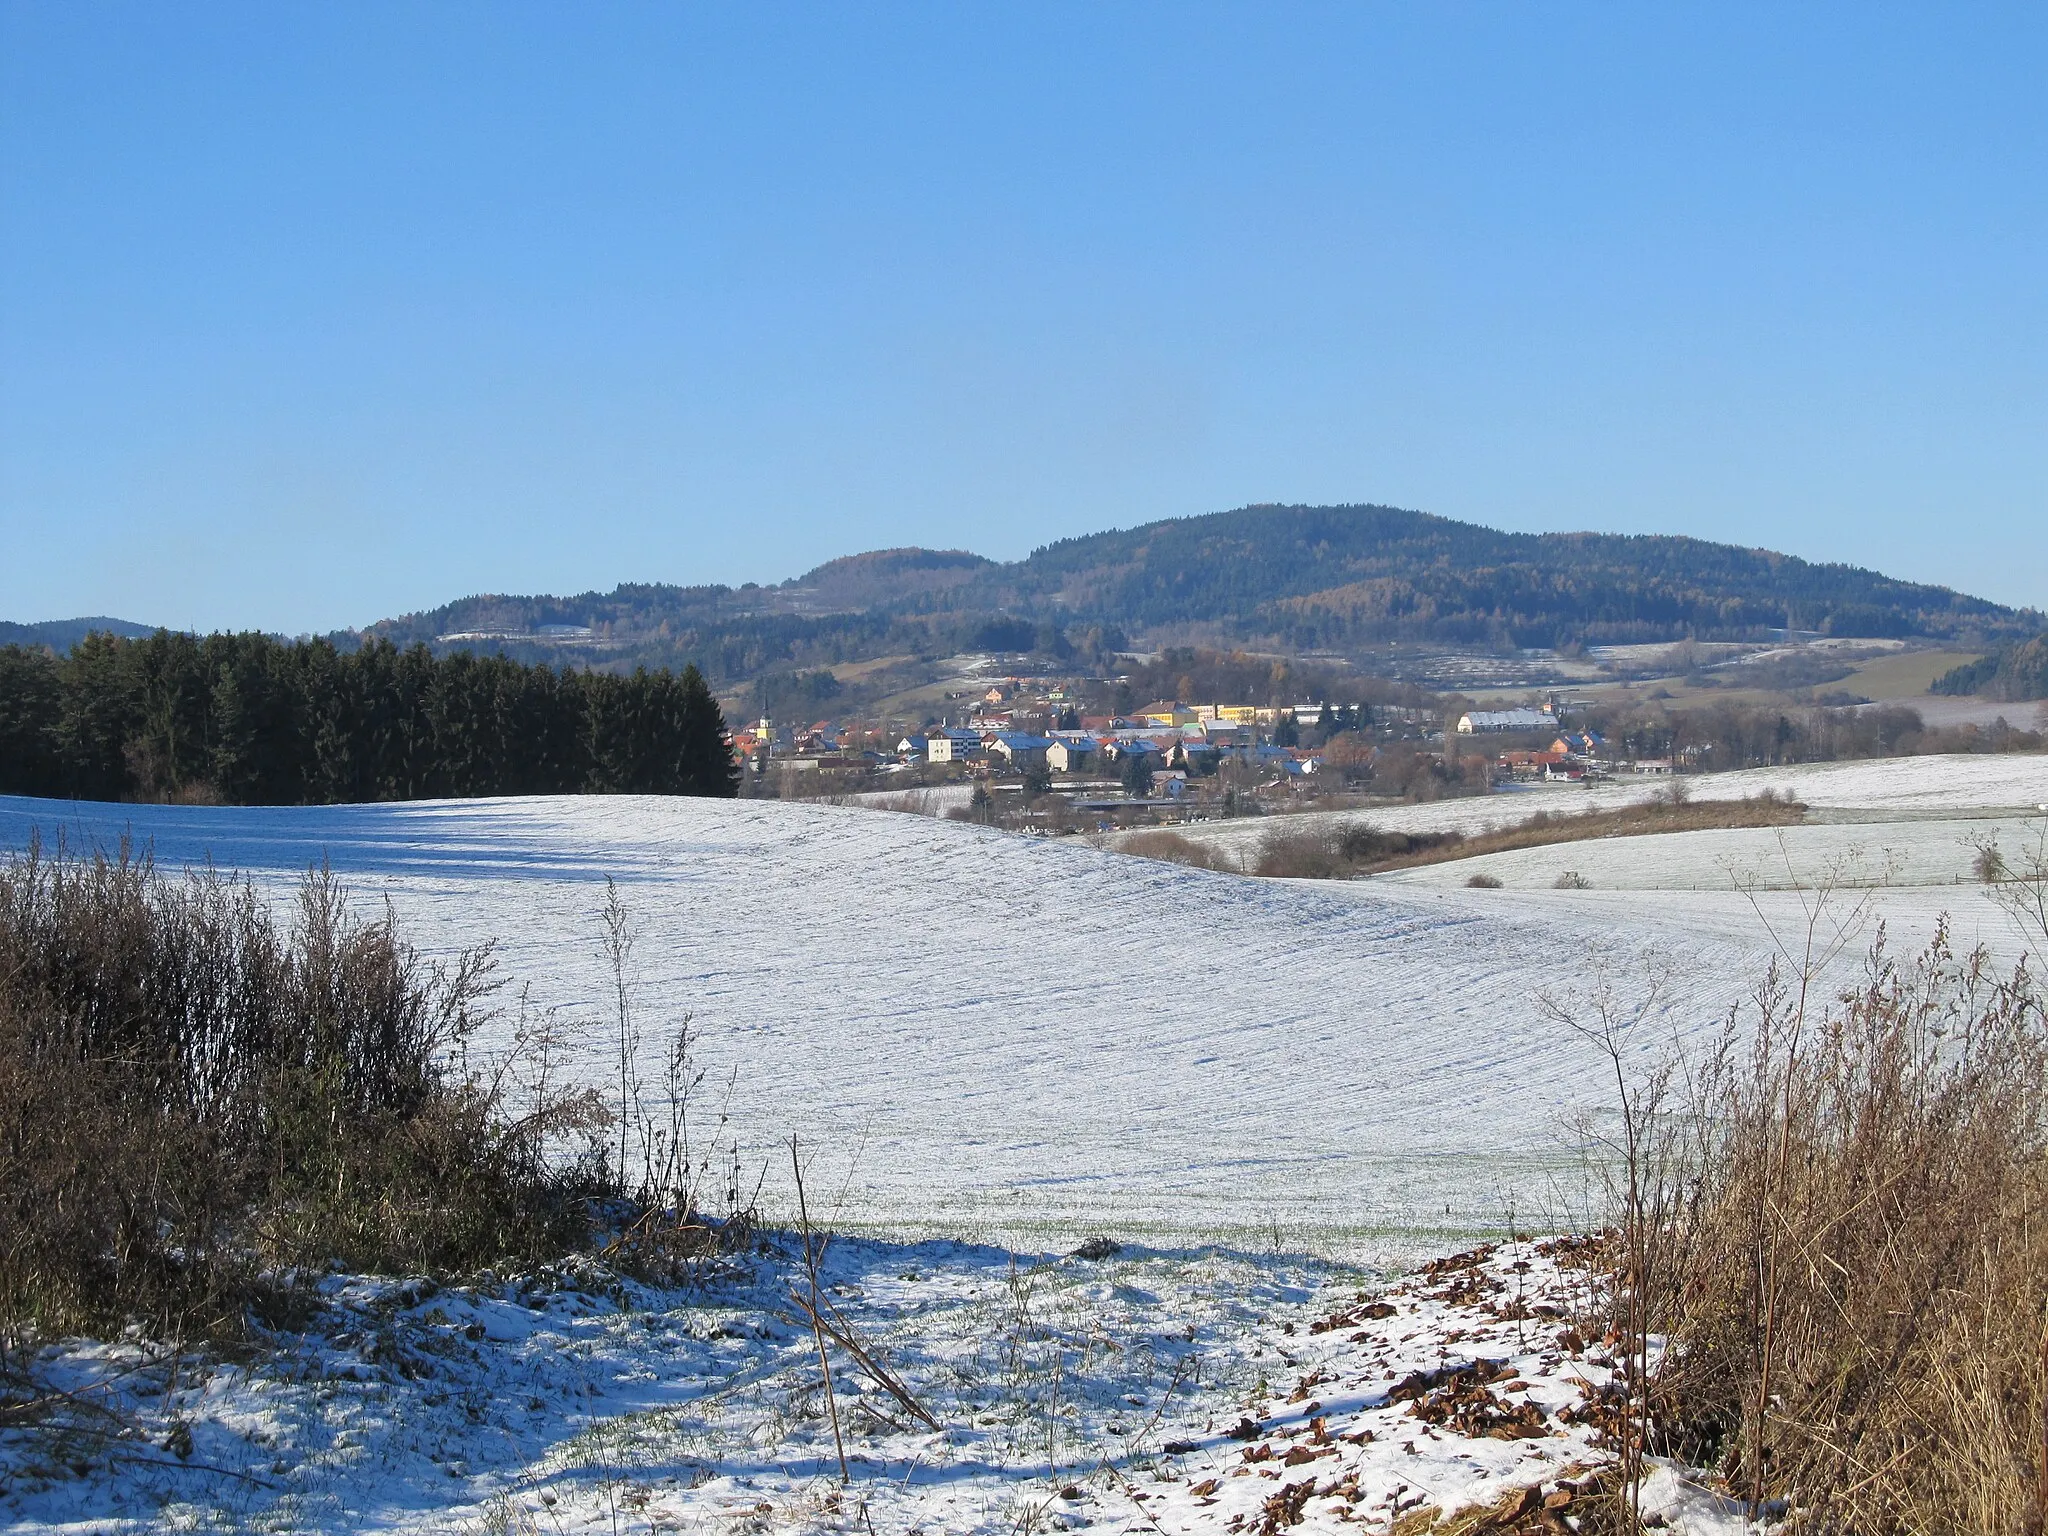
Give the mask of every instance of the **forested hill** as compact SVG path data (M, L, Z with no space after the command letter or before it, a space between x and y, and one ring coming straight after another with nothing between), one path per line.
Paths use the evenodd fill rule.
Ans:
M767 672L908 652L1051 649L1182 635L1299 648L1337 648L1393 639L1497 647L1754 637L1783 626L1857 636L1921 635L1986 646L2035 633L2042 619L1969 596L1864 570L1691 538L1580 533L1514 534L1393 507L1251 507L1059 541L1007 565L958 551L898 549L841 558L777 586L631 586L570 597L477 597L371 627L372 637L497 649L522 658L602 666L697 663L719 687Z
M1397 508L1260 506L1059 541L948 595L1100 617L1116 616L1133 628L1203 621L1260 631L1302 644L1405 638L1521 646L1740 635L1788 626L1864 636L2014 634L2037 626L1997 604L1859 569L1691 538L1583 533L1516 534Z
M16 645L66 651L90 633L111 634L125 638L141 638L154 632L153 627L115 618L99 616L31 623L0 622L0 646Z

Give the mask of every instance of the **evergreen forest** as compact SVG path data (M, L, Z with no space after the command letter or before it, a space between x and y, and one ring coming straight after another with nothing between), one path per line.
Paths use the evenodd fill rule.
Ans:
M421 644L402 649L378 640L347 651L325 640L285 642L260 634L191 635L161 631L140 639L94 632L60 657L45 647L0 646L0 792L100 800L178 800L243 804L315 804L574 792L732 796L739 779L722 712L696 667L608 675L459 651L437 657Z
M2027 701L2048 698L2048 632L2023 642L2006 646L1995 653L1953 669L1934 681L1930 691L1938 694L1979 695L2006 701Z

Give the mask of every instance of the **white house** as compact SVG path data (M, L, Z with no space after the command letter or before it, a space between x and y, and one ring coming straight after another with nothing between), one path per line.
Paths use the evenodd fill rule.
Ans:
M927 758L932 763L963 761L979 756L982 748L982 738L979 732L966 729L951 728L930 732L927 738Z
M1046 753L1047 764L1056 772L1066 773L1087 771L1096 750L1094 741L1054 738Z

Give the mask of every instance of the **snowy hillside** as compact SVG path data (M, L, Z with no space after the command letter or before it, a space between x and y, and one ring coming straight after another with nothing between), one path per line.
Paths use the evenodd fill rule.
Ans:
M1695 800L1734 800L1769 792L1796 799L1826 817L1833 812L1855 819L1910 820L1926 817L1973 819L1994 814L2025 815L2048 799L2048 755L1951 755L1802 765L1687 777L1684 788ZM1222 850L1244 868L1256 861L1258 845L1269 835L1327 826L1367 825L1391 831L1418 833L1454 831L1474 835L1515 825L1538 811L1566 814L1648 803L1670 792L1670 780L1622 779L1589 784L1525 785L1491 795L1354 811L1316 812L1202 824L1181 828L1182 835ZM1114 847L1126 833L1107 839Z
M693 1013L716 1065L738 1069L734 1120L758 1156L795 1128L847 1184L841 1219L888 1229L1057 1242L1083 1228L1125 1236L1282 1238L1360 1257L1421 1253L1500 1224L1512 1191L1523 1209L1555 1195L1560 1121L1603 1099L1595 1060L1537 1005L1541 992L1567 995L1603 963L1629 981L1654 963L1681 975L1658 1039L1711 1026L1755 972L1769 938L1704 850L1718 890L1635 892L1606 864L1592 891L1430 889L1427 876L1344 884L1252 881L921 817L795 803L569 798L302 809L102 807L0 799L0 841L19 847L33 825L78 844L132 833L171 866L210 860L282 887L323 857L365 898L390 897L416 941L442 950L497 939L505 973L589 1028L584 1070L605 1072L596 909L611 874L640 924L641 1004L650 1029ZM1916 938L1950 907L1966 939L2002 933L1977 889L1945 885L1883 892L1900 943ZM1827 775L1846 799L1939 800L1947 764L1924 760ZM1975 794L2019 801L2048 759L1968 759ZM1600 857L1672 868L1637 839L1601 846ZM1798 922L1797 893L1763 898L1780 927ZM1881 850L1874 827L1792 829L1862 836Z
M1166 1234L1315 1235L1345 1251L1424 1250L1502 1219L1510 1187L1541 1191L1560 1116L1599 1097L1596 1064L1535 1006L1539 989L1569 990L1596 943L1626 970L1660 950L1695 974L1671 1022L1700 1028L1719 1015L1752 945L1663 929L1562 931L1550 917L1430 893L1254 882L928 818L776 802L573 798L306 809L107 807L0 801L0 838L18 847L33 825L77 843L132 833L169 866L212 861L283 886L323 857L366 899L390 896L415 939L444 950L497 938L505 972L591 1026L586 1070L606 1071L596 913L605 874L617 878L641 927L642 1005L650 1027L694 1012L715 1061L739 1069L735 1120L760 1148L797 1129L852 1174L844 1215L893 1228L1050 1237L1069 1227Z

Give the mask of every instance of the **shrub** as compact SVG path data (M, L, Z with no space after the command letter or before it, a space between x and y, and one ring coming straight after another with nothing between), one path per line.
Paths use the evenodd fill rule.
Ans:
M555 1254L581 1231L573 1177L551 1171L549 1141L604 1116L590 1096L547 1096L516 1122L503 1113L503 1080L466 1072L466 1049L493 989L488 949L431 965L399 938L393 918L361 922L328 872L308 875L286 931L249 885L212 872L169 878L125 849L88 859L48 858L35 845L0 871L0 1332L106 1330L139 1319L163 1336L233 1333L277 1267L343 1261L354 1267L418 1272Z
M1213 870L1229 868L1213 847L1170 830L1151 830L1132 834L1121 842L1121 851L1138 856L1199 868Z
M1705 1056L1637 1071L1639 1029L1663 1016L1662 982L1631 1006L1604 983L1569 1007L1546 997L1546 1010L1601 1047L1618 1096L1608 1149L1616 1230L1602 1238L1620 1377L1598 1409L1631 1487L1647 1450L1706 1467L1780 1531L1900 1536L1931 1531L2037 1536L2048 1524L2048 1011L2038 978L2048 941L2048 822L1988 894L2021 936L2028 958L1999 974L1984 950L1955 954L1944 918L1927 950L1907 961L1890 955L1880 927L1860 980L1827 1002L1819 989L1849 925L1828 912L1825 890L1807 914L1810 939L1790 942Z
M1261 840L1253 873L1266 878L1305 878L1330 879L1348 872L1337 835L1328 831L1271 832Z
M1253 873L1267 878L1343 878L1389 862L1455 844L1462 839L1457 832L1409 834L1356 825L1270 833L1263 839Z
M1586 890L1591 888L1591 882L1582 875L1574 871L1565 871L1559 875L1554 884L1554 888L1566 890Z
M1468 888L1481 889L1499 889L1503 888L1503 882L1497 877L1483 873L1477 873L1469 877L1465 883Z
M1715 1459L1733 1487L1752 1498L1789 1498L1800 1528L1878 1533L1933 1530L2018 1534L2048 1493L2033 1464L2048 1406L2048 1360L2041 1355L2048 1281L2048 1036L2035 983L2024 968L2003 981L1989 974L1984 954L1953 956L1944 935L1918 960L1901 964L1874 948L1865 981L1816 1024L1776 975L1762 990L1750 1043L1730 1042L1700 1077L1690 1120L1708 1130L1690 1175L1695 1190L1657 1237L1674 1261L1661 1315L1650 1319L1677 1344L1657 1391L1676 1450Z

